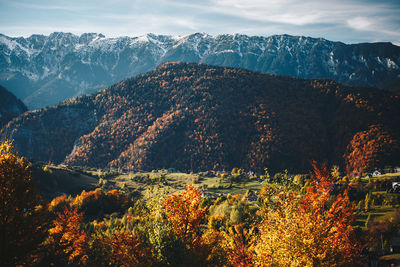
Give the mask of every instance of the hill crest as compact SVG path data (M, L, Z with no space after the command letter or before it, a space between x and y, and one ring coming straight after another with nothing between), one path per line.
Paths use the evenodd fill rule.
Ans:
M139 170L147 170L173 167L179 170L229 169L236 167L257 170L267 167L277 170L286 168L297 171L307 170L311 160L324 161L331 164L343 164L342 157L348 144L356 133L367 129L370 125L381 124L398 138L400 130L395 118L400 106L398 95L386 91L368 87L350 87L328 80L311 80L264 74L246 70L191 63L167 63L147 73L118 83L94 94L68 100L56 106L23 114L0 132L14 139L16 149L25 156L40 161L97 167L109 167Z

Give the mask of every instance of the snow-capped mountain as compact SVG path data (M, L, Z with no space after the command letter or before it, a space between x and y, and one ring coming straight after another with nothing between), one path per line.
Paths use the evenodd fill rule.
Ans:
M328 78L351 85L365 85L391 88L397 88L400 80L400 47L387 43L369 43L348 45L344 43L299 36L277 35L267 37L239 35L224 35L212 36L201 33L184 36L170 36L149 34L138 37L129 37L107 38L102 34L88 33L79 36L69 33L56 32L48 36L40 35L33 35L27 38L13 38L0 34L0 84L8 88L30 108L38 108L54 104L71 97L96 91L124 79L147 71L154 68L158 65L168 61L199 62L209 64L243 68L263 72L307 78Z

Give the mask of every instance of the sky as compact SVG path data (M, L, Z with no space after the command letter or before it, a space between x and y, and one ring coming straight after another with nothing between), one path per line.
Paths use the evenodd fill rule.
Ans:
M0 33L13 37L22 36L27 37L33 34L43 34L47 35L53 32L71 32L78 35L87 32L102 33L108 37L127 36L138 36L150 33L172 35L185 35L197 32L203 32L211 35L240 33L238 34L268 36L276 34L284 34L308 36L347 43L376 42L391 42L400 46L400 0L244 0L94 0L0 0Z

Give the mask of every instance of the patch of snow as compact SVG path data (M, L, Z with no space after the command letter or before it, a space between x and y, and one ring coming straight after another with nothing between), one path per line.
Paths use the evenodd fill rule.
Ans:
M177 41L173 46L172 48L176 49L177 47L185 43L186 41L189 37L189 35L185 36L177 40Z
M387 68L390 69L397 69L395 70L399 69L399 66L393 61L389 58L385 58Z
M368 67L368 64L366 59L361 55L360 57L359 55L359 61L363 63L364 63L365 66Z
M109 52L115 51L119 51L120 50L117 45L118 41L122 40L120 39L122 38L102 38L91 42L86 46L83 46L82 49L86 51L84 52L91 53L92 53L93 50L99 50Z
M177 35L175 36L170 36L171 40L175 41L176 42L177 42L183 38L185 37L181 35Z
M333 72L334 75L337 75L337 70L338 60L336 59L334 59L334 53L332 50L329 55L329 59L327 63L329 68L331 72Z
M294 56L293 55L291 51L292 49L293 48L287 45L285 45L285 50L289 52L290 56Z
M46 66L44 66L43 69L43 73L41 77L40 78L40 79L44 79L46 77L51 73L48 67Z
M97 34L95 38L90 41L90 43L96 42L97 41L101 39L105 39L105 36L100 34Z
M36 81L40 80L39 79L39 75L30 71L22 69L23 70L17 70L20 72L26 77L31 80Z
M82 64L87 65L85 64L90 64L90 60L86 60L82 58L80 59L82 60L80 60ZM89 58L88 57L88 59L89 59Z
M399 69L399 66L395 63L397 62L395 62L389 58L385 58L382 60L379 56L375 58L376 61L386 69L395 69L395 70Z
M137 42L145 43L148 43L149 41L148 35L144 35L137 37L136 41L137 39Z
M216 51L217 54L224 53L235 53L235 51L231 49L225 49L227 50Z
M260 56L260 54L253 52L246 52L246 54L251 54L256 56Z
M19 44L14 40L10 39L4 36L0 36L0 42L6 45L9 50L14 50L14 48Z
M261 51L262 54L265 50L266 48L265 44L265 41L257 43L256 44L257 46Z
M79 50L87 45L83 44L77 43L74 48L75 51Z
M4 36L0 36L0 43L1 43L5 44L10 51L15 51L17 55L20 55L22 51L26 54L28 58L32 56L30 55L36 54L40 51L30 48L25 47L19 43L17 41L10 38L8 38Z

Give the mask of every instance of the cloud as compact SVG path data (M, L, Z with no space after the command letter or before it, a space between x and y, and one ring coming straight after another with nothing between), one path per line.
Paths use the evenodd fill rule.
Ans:
M370 30L372 23L369 19L362 17L354 17L356 18L352 18L348 20L347 19L347 24L352 28L353 28L357 30Z
M183 0L92 0L85 1L77 0L43 0L35 2L26 0L15 1L9 0L1 0L0 5L0 32L8 34L17 35L23 32L38 33L52 29L63 31L70 29L77 33L92 31L101 32L109 36L128 35L132 36L144 34L150 32L164 34L183 35L195 32L206 32L214 35L224 33L239 33L255 35L266 35L286 33L296 35L304 35L348 42L385 41L400 42L399 30L400 26L400 3L395 0L332 0L328 1L310 0L202 0L195 1Z
M53 3L49 4L46 4L45 1L41 2L32 3L12 1L9 4L14 7L20 9L26 9L47 10L51 10L72 11L81 11L85 8L81 6L80 6L65 4L58 4L58 5Z

